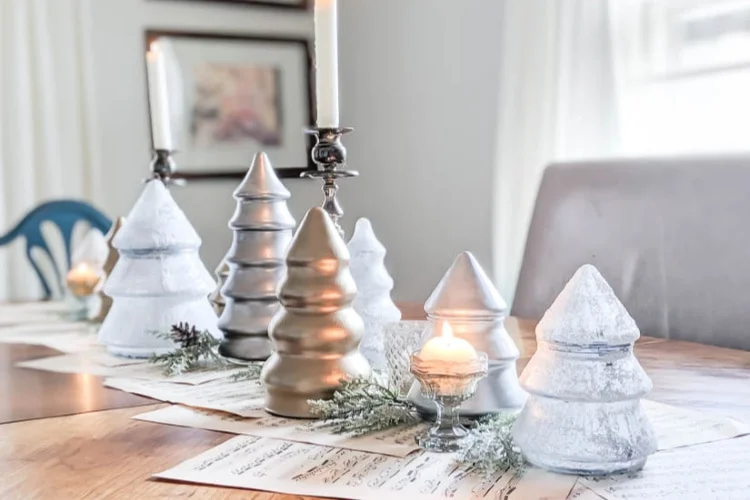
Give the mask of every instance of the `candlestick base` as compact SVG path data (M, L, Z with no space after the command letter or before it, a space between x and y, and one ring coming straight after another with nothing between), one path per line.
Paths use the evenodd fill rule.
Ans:
M329 215L339 233L344 237L344 232L339 223L344 212L337 198L338 185L336 181L341 178L355 177L359 175L358 171L345 170L346 162L346 150L341 141L341 136L354 130L351 126L341 128L307 128L306 133L315 136L316 142L312 149L311 158L318 167L317 171L302 172L301 176L306 178L323 179L323 186L324 200L322 207Z
M165 184L171 184L179 186L185 185L185 179L174 179L173 176L177 170L177 166L173 156L174 150L160 149L156 149L150 165L151 175L145 182L155 179L159 179Z

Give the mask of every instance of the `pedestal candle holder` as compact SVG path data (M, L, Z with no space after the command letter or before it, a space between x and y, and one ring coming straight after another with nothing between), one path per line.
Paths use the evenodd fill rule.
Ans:
M463 362L438 362L421 358L419 352L411 355L411 372L420 384L422 394L436 405L436 418L435 425L417 439L418 443L428 451L443 452L454 452L459 450L461 441L468 435L468 431L460 422L459 408L463 402L473 397L479 381L487 375L488 363L487 353L479 353L476 359Z
M346 169L346 150L341 141L341 136L355 129L348 127L343 128L311 128L305 131L308 135L313 135L316 139L316 143L313 147L311 155L313 161L318 167L317 171L309 171L301 173L303 177L323 180L324 201L322 207L330 217L338 231L343 237L345 233L338 222L343 215L343 210L337 199L338 185L336 181L340 178L347 178L359 176L359 172Z
M185 179L177 179L173 178L177 170L177 166L173 156L176 150L157 149L151 161L150 167L151 171L151 175L145 182L152 179L159 179L166 185L184 186L186 183Z
M173 151L164 149L156 149L150 165L152 176L150 177L159 179L166 183L170 181L177 169L176 163L173 157Z
M74 320L88 320L97 306L97 295L102 286L104 278L104 271L91 269L92 273L88 276L82 279L73 275L73 270L66 278L66 283L69 291L74 298L74 309L71 314Z

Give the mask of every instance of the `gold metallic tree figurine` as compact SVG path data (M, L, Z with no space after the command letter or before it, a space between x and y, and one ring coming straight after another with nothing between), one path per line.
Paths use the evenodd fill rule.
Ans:
M349 253L346 245L332 221L322 208L313 208L307 213L291 243L286 260L287 272L280 285L279 296L281 307L269 325L269 332L275 351L264 365L261 376L266 389L266 409L271 413L288 417L313 418L307 400L330 398L344 378L370 375L370 366L358 349L364 330L363 321L351 306L358 290L349 269Z
M109 252L104 267L105 276L109 276L114 268L119 258L119 252L113 245L112 241L122 226L125 220L124 217L118 217L113 223L113 224L106 236L106 238L109 248ZM109 312L113 302L111 297L105 295L102 289L99 293L101 300L101 305L98 314L93 320L96 322L103 322Z

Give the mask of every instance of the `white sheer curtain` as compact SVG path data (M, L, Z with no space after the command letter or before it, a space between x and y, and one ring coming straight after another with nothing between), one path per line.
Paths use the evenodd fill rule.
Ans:
M0 149L0 232L5 232L28 211L42 201L55 198L94 198L99 186L94 167L98 164L96 151L92 150L93 112L92 84L87 50L88 0L0 0ZM0 249L0 300L38 297L38 285L24 254L24 245L18 241L11 246Z
M616 149L618 141L615 92L608 6L607 1L585 0L505 0L505 11L502 22L503 42L500 55L502 62L497 168L495 180L493 252L496 282L507 301L512 300L539 181L545 166L554 160L606 156Z

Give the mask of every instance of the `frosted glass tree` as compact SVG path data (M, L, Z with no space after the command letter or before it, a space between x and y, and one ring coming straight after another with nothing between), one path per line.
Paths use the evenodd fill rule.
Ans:
M105 285L105 293L113 298L113 304L99 331L99 339L112 354L130 357L144 357L167 352L174 348L171 341L158 338L153 332L168 332L174 323L187 322L202 330L208 330L218 339L217 318L207 297L216 285L199 257L200 238L163 183L156 179L148 183L113 241L114 246L118 249L120 257Z
M531 394L513 429L514 439L528 461L535 465L562 473L593 475L603 475L640 469L657 447L654 431L640 403L640 399L652 389L652 383L633 354L632 345L641 336L636 324L597 269L588 264L578 270L540 321L536 330L538 348L520 378L523 387Z
M520 387L516 367L520 352L504 325L508 309L506 303L475 257L467 250L458 255L451 266L426 301L424 307L429 325L426 332L428 336L441 335L443 322L449 323L455 335L469 342L477 351L488 353L488 375L479 382L474 397L463 403L460 410L462 416L473 417L519 409L524 405L527 395ZM419 383L415 382L409 393L409 398L417 407L421 413L435 413L435 404L423 395Z
M233 194L238 204L229 225L233 232L233 243L225 258L230 269L221 293L226 303L218 324L226 337L219 348L222 355L245 360L266 360L271 352L271 343L268 337L268 323L279 308L276 290L285 270L284 259L291 239L295 221L286 205L290 194L278 178L267 156L263 153L257 153L244 179Z
M363 318L365 325L365 334L360 345L360 350L374 369L386 369L386 362L384 342L384 323L399 321L401 317L401 312L392 300L390 294L395 283L384 265L386 249L377 238L368 219L360 218L356 223L354 232L348 244L348 248L351 256L350 267L358 292L353 304L354 309Z

